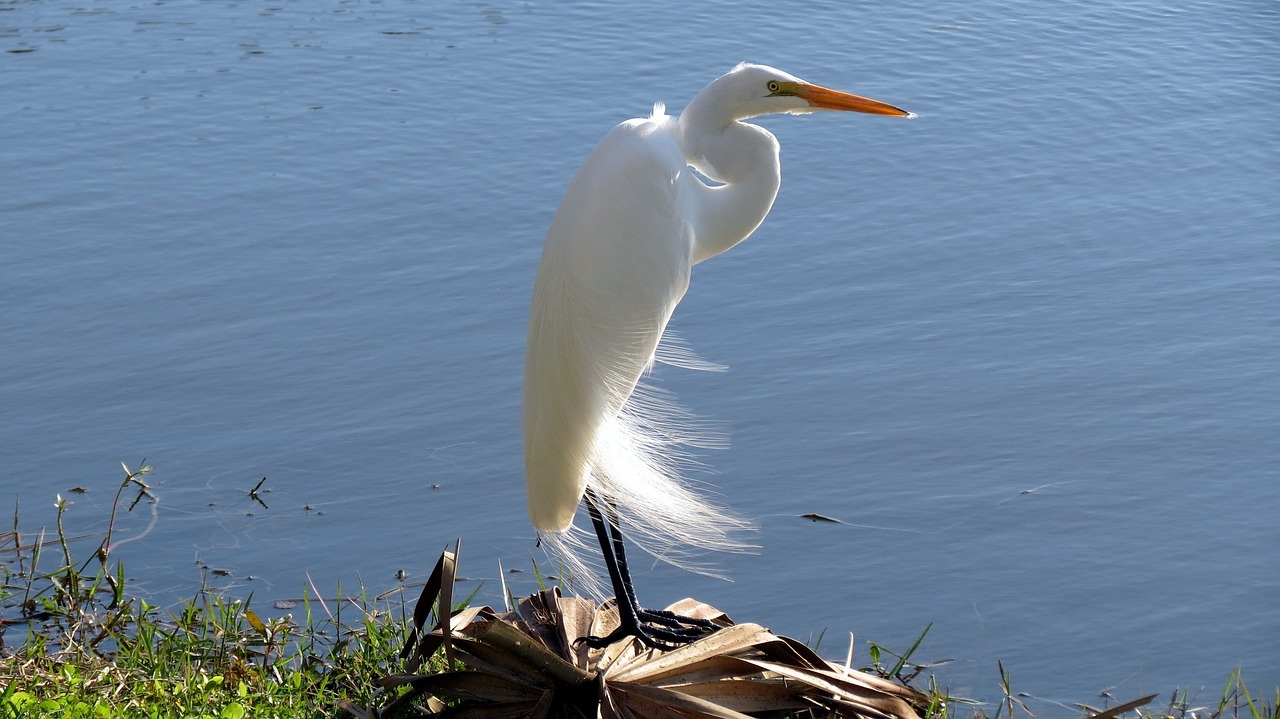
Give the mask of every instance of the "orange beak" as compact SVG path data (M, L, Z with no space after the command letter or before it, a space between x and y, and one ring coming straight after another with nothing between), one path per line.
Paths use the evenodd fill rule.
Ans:
M805 85L796 93L808 102L811 106L830 110L847 111L879 115L909 117L915 117L912 113L886 103L869 98L833 90L818 85Z

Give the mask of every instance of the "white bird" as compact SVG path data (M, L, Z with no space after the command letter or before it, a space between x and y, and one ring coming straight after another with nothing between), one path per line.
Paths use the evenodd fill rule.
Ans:
M743 120L767 114L803 114L830 109L910 118L908 112L882 102L817 86L771 67L743 63L710 84L691 101L679 117L667 116L660 103L649 118L627 120L611 131L589 155L570 184L550 227L534 284L525 361L523 418L528 510L540 538L557 558L581 569L571 531L577 507L585 503L606 562L622 625L608 636L585 640L595 647L632 635L653 648L688 642L716 627L704 621L639 608L627 569L621 528L649 552L663 559L680 544L722 550L742 547L731 535L747 524L687 488L676 468L680 445L696 443L698 435L686 431L663 403L636 390L641 377L651 367L669 319L688 288L692 266L729 249L750 235L768 214L780 187L779 144L771 132Z

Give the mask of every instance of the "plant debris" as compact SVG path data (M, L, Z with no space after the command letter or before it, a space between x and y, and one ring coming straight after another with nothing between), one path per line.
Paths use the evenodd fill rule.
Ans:
M712 606L687 598L668 610L713 621L724 628L689 644L670 651L648 649L632 638L595 650L576 640L587 635L605 635L619 623L612 599L599 606L591 599L562 597L555 587L519 600L516 611L500 613L488 607L473 607L449 613L447 625L438 618L433 629L423 632L431 607L450 607L458 553L446 551L441 557L418 602L413 631L402 653L406 671L385 677L380 685L391 698L377 711L347 704L343 707L358 717L392 716L413 705L426 711L411 716L497 718L502 717L636 719L744 719L786 711L794 718L838 716L871 719L920 719L916 709L925 707L926 696L910 687L824 660L805 645L755 624L736 624ZM441 649L445 653L447 670L436 674L417 673Z

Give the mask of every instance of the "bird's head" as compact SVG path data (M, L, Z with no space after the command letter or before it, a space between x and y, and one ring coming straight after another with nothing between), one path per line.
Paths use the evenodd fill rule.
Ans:
M890 116L912 117L911 113L883 102L814 85L782 71L768 66L743 63L712 83L708 90L714 89L721 98L722 107L730 111L733 120L742 120L766 114L804 114L821 111L847 111Z

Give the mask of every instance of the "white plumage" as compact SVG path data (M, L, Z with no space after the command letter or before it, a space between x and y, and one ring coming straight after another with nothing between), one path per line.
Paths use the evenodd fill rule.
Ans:
M588 490L618 512L624 532L648 551L671 561L682 546L719 550L743 549L735 534L749 525L690 489L677 471L682 447L709 439L678 408L637 386L652 362L670 317L687 290L692 266L732 247L752 233L768 214L780 186L778 142L767 130L741 121L758 115L836 109L906 116L905 112L879 102L816 87L773 68L743 64L711 83L676 117L667 116L659 104L650 118L628 120L612 130L588 156L569 186L548 234L533 290L524 378L525 460L530 518L546 546L577 570L570 531L577 508Z

